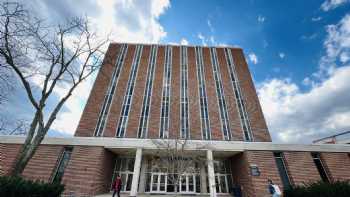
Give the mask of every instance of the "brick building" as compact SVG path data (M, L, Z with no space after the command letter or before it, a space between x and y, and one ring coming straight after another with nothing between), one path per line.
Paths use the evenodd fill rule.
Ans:
M280 144L272 143L249 70L242 49L227 47L212 47L129 44L112 43L109 47L102 66L94 84L74 137L68 138L45 138L38 150L27 166L23 174L26 178L63 182L66 186L65 194L76 196L92 196L109 192L112 181L117 174L121 176L124 183L122 189L125 194L132 196L144 194L171 194L177 192L188 195L230 196L234 187L240 186L244 196L268 196L267 179L271 179L281 187L286 188L292 185L321 180L328 181L350 179L350 145L330 144ZM0 174L8 175L24 137L0 136ZM170 173L169 166L160 161L170 155L160 153L169 147L173 149L177 144L181 144L182 162L186 163L186 170L178 174ZM172 181L175 175L177 182Z

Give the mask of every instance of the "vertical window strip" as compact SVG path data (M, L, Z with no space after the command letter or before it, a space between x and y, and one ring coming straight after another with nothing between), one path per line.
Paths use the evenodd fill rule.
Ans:
M148 124L149 116L150 103L153 85L155 67L158 47L154 44L151 48L151 52L150 54L148 70L147 75L146 86L143 99L143 105L141 113L138 131L138 138L145 138L147 135Z
M210 140L211 138L210 126L208 110L208 106L206 90L204 76L204 69L203 62L202 49L201 47L197 47L195 48L196 56L197 74L199 91L200 111L201 126L202 134L202 138L206 140Z
M180 51L181 57L180 62L181 60L180 71L181 86L180 97L180 116L181 134L181 138L185 139L189 139L190 138L189 127L189 117L188 90L188 64L187 47L185 46L181 46Z
M62 154L61 153L60 160L59 158L58 164L54 173L54 175L52 179L52 182L56 183L60 183L63 177L66 166L67 166L71 156L73 148L71 147L65 147Z
M330 181L329 176L326 171L323 163L320 156L320 153L314 153L316 152L312 153L311 154L312 158L313 156L313 160L322 180L322 181L327 182L329 182Z
M94 135L98 137L103 135L103 130L104 132L105 125L110 108L114 95L118 80L120 72L122 68L124 62L128 47L127 44L123 44L120 49L119 55L118 55L115 67L109 84L108 89L105 96L101 111L100 112L95 130Z
M159 133L160 138L168 138L169 136L169 118L170 104L171 78L171 74L172 54L172 47L170 46L166 46L165 55L164 71L163 76L162 98L161 110L160 127L160 135Z
M250 124L244 101L242 95L240 86L235 69L235 66L233 60L232 54L230 49L226 48L224 49L225 53L225 57L229 68L230 76L233 88L237 106L240 118L241 126L244 133L244 137L245 141L253 141L253 137Z
M281 178L284 189L289 189L291 186L291 182L288 173L285 163L285 161L284 156L282 152L275 152L274 155L277 167Z
M218 101L220 113L221 122L223 135L225 140L229 140L231 139L231 135L229 126L229 122L227 108L224 93L224 91L221 78L221 74L217 57L217 53L215 48L210 48L210 53L212 65L214 76Z
M132 66L127 85L127 89L125 94L124 96L121 114L120 117L117 129L116 137L124 137L128 119L130 108L131 108L132 98L134 90L137 73L138 68L140 61L142 53L143 46L141 45L137 45L135 54L133 58Z

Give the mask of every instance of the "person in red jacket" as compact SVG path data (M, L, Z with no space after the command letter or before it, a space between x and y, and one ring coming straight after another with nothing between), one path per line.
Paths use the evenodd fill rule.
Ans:
M113 195L113 197L115 197L115 195L116 193L118 197L120 197L120 192L122 184L122 181L120 176L118 174L117 177L113 184L113 188L112 189L114 190Z

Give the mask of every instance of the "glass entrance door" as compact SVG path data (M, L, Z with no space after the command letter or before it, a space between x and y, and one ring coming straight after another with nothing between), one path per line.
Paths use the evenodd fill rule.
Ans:
M215 177L216 187L216 191L219 193L228 193L229 191L228 187L228 183L227 176L229 175L221 174L216 174Z
M167 184L167 174L165 173L152 173L151 178L151 182L150 191L154 193L162 193L166 192Z
M180 178L179 184L180 192L183 193L195 193L196 183L195 178L196 180L196 176L193 174L188 174L184 175L181 175Z

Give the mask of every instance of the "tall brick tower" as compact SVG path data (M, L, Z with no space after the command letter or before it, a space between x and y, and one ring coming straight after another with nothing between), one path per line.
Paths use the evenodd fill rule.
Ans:
M144 45L112 43L109 48L103 65L98 75L76 132L75 136L134 138L183 138L197 140L221 140L267 142L271 140L245 58L241 49L237 48L158 45Z

